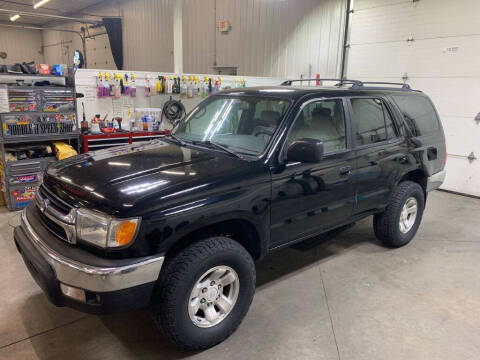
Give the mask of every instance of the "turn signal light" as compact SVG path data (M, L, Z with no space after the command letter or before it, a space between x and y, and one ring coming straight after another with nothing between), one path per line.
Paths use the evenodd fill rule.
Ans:
M136 222L128 220L127 221L123 221L117 225L115 236L115 240L118 245L118 246L122 246L126 245L132 241L136 232L137 222Z

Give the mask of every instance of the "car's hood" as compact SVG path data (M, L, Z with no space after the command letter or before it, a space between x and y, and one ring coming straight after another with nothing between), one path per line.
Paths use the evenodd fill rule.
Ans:
M156 201L160 198L168 199L186 192L190 192L226 177L234 176L249 166L249 162L209 150L204 151L180 146L166 141L155 141L146 143L93 152L60 162L48 169L44 181L45 185L66 201L76 206L88 206L114 213L123 213L130 208L137 207L141 204L146 205L150 201Z

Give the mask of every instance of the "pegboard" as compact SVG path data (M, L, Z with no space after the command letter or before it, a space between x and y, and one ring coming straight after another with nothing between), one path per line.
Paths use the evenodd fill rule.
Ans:
M97 114L100 114L102 119L106 114L108 118L113 117L114 111L119 112L118 107L123 106L124 109L130 108L133 112L135 108L162 108L164 103L171 97L176 100L181 100L185 107L187 112L191 111L194 107L204 99L203 97L189 98L181 98L179 94L156 94L150 97L146 97L144 92L147 77L152 80L162 76L170 77L179 75L172 73L158 72L128 71L101 70L85 69L78 69L75 74L75 84L76 92L84 94L84 98L77 98L77 107L78 117L79 124L83 117L83 110L82 103L84 103L86 119L89 120ZM137 90L137 95L134 99L127 95L123 96L117 100L109 97L105 98L97 98L97 77L100 72L116 73L125 75L134 73L136 78L135 83ZM285 79L276 78L254 77L226 76L221 76L223 88L231 86L234 80L244 79L248 87L257 86L272 86L281 84ZM191 76L199 76L202 80L205 76L210 77L218 78L220 75L208 74L181 74L188 78Z

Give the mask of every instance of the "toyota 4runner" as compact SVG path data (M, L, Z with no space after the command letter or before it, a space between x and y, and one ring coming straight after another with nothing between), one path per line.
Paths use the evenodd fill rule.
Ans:
M53 304L92 313L110 313L150 306L157 323L178 346L188 349L203 349L221 342L235 330L247 313L255 291L256 275L254 263L273 251L339 228L371 215L375 234L388 247L400 247L410 242L419 228L428 192L439 187L445 178L446 147L441 123L431 100L422 92L387 84L344 80L335 87L294 87L291 80L281 86L227 90L208 97L176 125L170 135L154 141L92 152L59 162L48 169L35 200L21 215L21 225L15 228L14 239L28 269Z

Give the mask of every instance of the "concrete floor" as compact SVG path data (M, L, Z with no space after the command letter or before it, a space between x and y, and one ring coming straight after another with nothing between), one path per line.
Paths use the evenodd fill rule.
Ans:
M0 287L2 298L0 305L0 359L171 359L182 358L205 359L390 359L480 359L480 200L435 191L430 196L422 225L414 241L402 249L386 249L377 242L372 231L371 219L364 220L332 240L322 242L308 251L289 248L274 254L257 266L258 287L251 309L241 326L227 341L207 351L196 353L180 352L154 327L146 310L112 316L97 317L50 305L30 276L13 244L11 224L17 220L8 212L0 213Z

